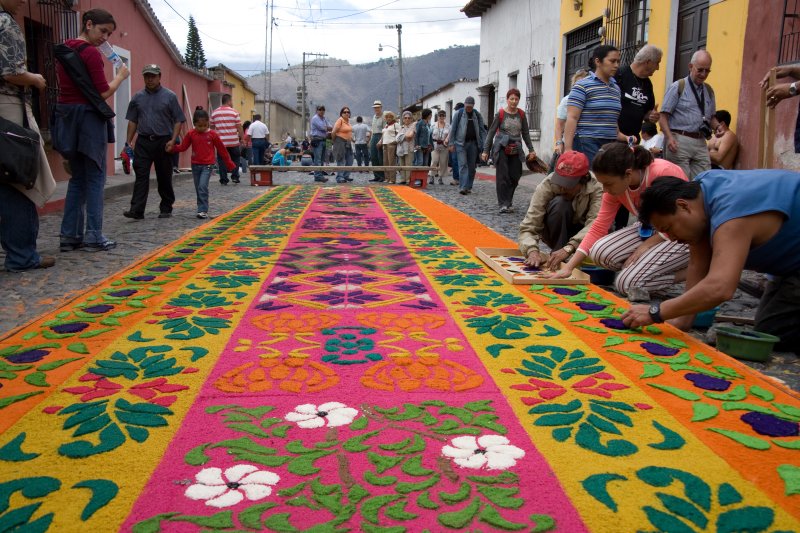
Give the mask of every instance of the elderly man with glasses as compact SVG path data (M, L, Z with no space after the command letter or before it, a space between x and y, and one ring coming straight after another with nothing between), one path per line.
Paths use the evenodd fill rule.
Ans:
M717 125L715 116L716 108L714 91L705 81L710 73L712 61L711 55L706 50L699 50L693 54L689 66L690 72L688 76L675 82L668 88L661 107L659 123L666 139L665 158L681 167L690 179L711 168L711 162L705 140L710 139Z

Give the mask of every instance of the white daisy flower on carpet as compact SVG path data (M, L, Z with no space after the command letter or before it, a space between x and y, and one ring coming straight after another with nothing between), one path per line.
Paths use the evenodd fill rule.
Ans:
M355 409L338 402L328 402L317 406L310 404L306 404L298 405L293 412L288 413L285 417L286 421L296 422L299 427L307 429L327 426L334 427L346 425L352 422L358 414L358 410Z
M250 500L257 500L265 498L271 494L272 488L280 479L278 475L272 472L260 470L254 465L243 464L234 466L225 470L224 477L221 468L212 467L203 469L195 475L196 483L188 487L184 494L189 498L195 500L205 500L206 505L219 508L229 507L238 504L246 497Z
M515 465L517 460L525 456L524 450L510 444L508 439L500 435L484 435L476 439L474 436L462 436L454 438L449 445L445 445L442 449L442 454L447 457L453 458L455 463L463 467L477 469L485 467L490 470L505 470Z

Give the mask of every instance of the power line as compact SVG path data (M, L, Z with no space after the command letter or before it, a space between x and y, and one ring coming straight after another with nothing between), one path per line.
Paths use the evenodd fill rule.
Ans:
M339 16L326 19L321 19L314 22L316 23L322 23L331 20L335 20L355 16L373 11L382 8L382 7L396 3L401 0L393 0L375 8L368 9L356 12L346 15Z
M225 44L231 46L244 46L248 44L247 42L243 43L231 43L217 39L202 31L201 32L198 27L198 32L202 34L210 39L220 43ZM167 0L163 0L165 4L183 20L188 24L190 22L186 18L173 7Z
M294 21L286 19L275 18L277 20L288 23L291 27L313 27L319 25L375 25L384 26L387 22L342 22L310 23L303 21ZM436 22L463 21L464 17L457 17L459 18L441 19L418 21L402 21L398 23L405 25L410 24L426 24Z

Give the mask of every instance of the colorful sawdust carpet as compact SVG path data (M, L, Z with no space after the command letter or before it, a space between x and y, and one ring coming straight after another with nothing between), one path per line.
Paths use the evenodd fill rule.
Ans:
M625 303L591 286L512 286L472 256L476 246L514 246L480 224L411 188L278 187L242 208L205 226L3 341L0 347L0 531L309 531L320 532L565 531L792 531L800 521L800 402L795 395L666 325L626 331L617 318Z

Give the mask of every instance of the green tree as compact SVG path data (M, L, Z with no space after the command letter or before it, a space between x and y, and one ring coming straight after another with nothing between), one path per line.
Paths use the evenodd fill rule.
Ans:
M189 27L186 52L185 57L185 61L187 65L195 69L203 69L206 65L206 60L202 44L196 24L192 16L190 14L189 23Z

